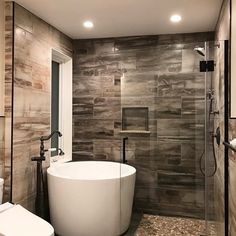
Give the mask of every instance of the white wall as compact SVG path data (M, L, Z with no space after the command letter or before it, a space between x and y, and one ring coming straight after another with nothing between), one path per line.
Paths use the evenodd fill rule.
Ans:
M4 6L4 0L0 0L0 116L3 115L4 115L4 75L5 55L4 51L5 47L4 31L5 27L5 23Z
M231 25L232 29L231 27L231 116L232 118L236 118L236 92L235 94L236 88L236 65L235 67L236 59L236 42L235 44L236 36L236 0L232 0L232 6Z

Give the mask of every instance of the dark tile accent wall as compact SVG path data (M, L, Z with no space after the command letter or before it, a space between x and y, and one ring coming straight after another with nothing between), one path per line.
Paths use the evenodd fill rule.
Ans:
M150 134L125 134L129 139L126 153L129 164L135 166L137 170L137 177L135 195L135 208L151 213L197 217L203 218L204 214L204 179L200 173L198 161L203 150L204 136L204 74L198 72L198 64L201 57L192 50L196 46L201 46L205 40L213 40L214 33L198 33L194 34L150 36L105 39L79 40L74 41L73 111L73 160L121 160L121 138L123 137L120 133L122 126L121 111L123 107L147 107L149 111L149 126Z

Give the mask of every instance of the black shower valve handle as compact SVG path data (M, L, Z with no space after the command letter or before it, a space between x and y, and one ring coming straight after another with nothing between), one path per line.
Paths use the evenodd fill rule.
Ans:
M217 127L215 134L213 132L212 137L216 139L216 142L218 146L220 145L221 137L220 129L221 128Z

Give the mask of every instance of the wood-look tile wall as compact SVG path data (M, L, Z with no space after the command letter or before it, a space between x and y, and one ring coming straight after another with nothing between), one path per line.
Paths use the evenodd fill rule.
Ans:
M149 107L149 126L150 134L125 134L129 137L127 149L127 158L130 164L137 168L137 178L135 196L135 207L147 212L196 217L204 217L204 179L200 173L198 161L203 150L204 136L204 74L200 73L198 67L201 57L193 51L193 47L202 45L205 40L212 40L214 35L210 33L200 34L171 35L85 40L75 40L74 45L73 113L73 160L121 160L121 107Z
M13 2L5 2L5 95L4 110L5 108L4 115L4 166L3 175L5 183L4 184L4 201L10 201L11 176L11 140L12 128L11 130L12 124L12 92L13 70L13 66L12 62L13 52Z
M0 178L3 178L4 176L4 146L5 148L4 139L5 141L4 136L4 131L5 125L4 121L5 123L4 117L0 117Z
M4 84L5 78L4 80L5 72L5 25L5 5L3 0L0 0L0 178L3 178L4 166L4 130L5 126L4 122L5 122L3 115L4 117Z
M36 188L35 176L36 178L35 167L36 163L31 163L31 157L39 155L39 137L50 133L51 76L51 58L52 48L60 51L72 57L72 40L56 29L28 11L22 7L15 3L14 8L14 65L11 65L12 55L11 38L13 30L10 26L12 23L12 18L8 17L7 25L6 29L10 31L6 35L6 44L10 46L6 50L6 59L9 59L6 69L9 70L6 74L6 114L8 118L13 111L13 187L13 202L22 204L23 206L32 211L34 210L35 186ZM13 109L11 106L11 85L13 80L11 76L11 71L14 67L14 92ZM7 128L11 127L10 123L6 123ZM9 165L5 165L5 170ZM48 162L44 165L47 166Z
M5 64L5 51L4 53L5 47L5 2L2 0L0 0L0 116L3 116L4 114L4 82L5 68L4 70Z

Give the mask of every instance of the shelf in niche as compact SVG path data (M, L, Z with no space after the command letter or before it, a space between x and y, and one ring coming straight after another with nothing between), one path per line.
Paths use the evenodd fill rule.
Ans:
M123 134L150 134L151 132L150 131L142 130L121 130L120 133Z

